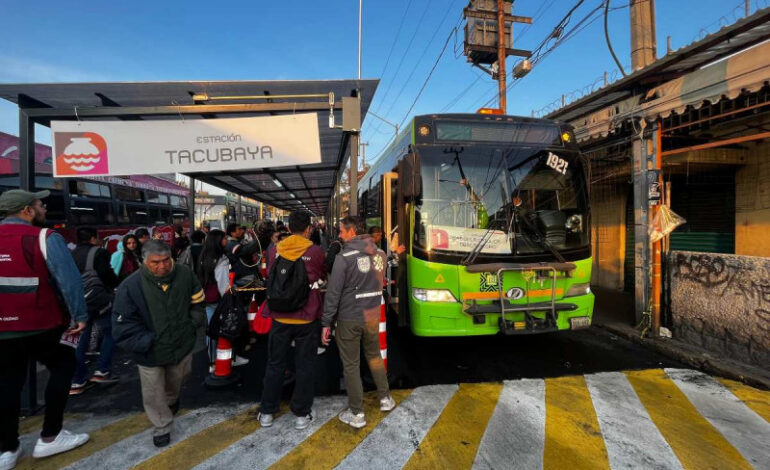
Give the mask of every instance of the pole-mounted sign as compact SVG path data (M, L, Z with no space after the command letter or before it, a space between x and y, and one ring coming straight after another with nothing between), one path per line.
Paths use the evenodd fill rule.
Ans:
M54 177L123 175L228 171L272 167L312 164L321 162L318 118L316 112L278 116L212 119L136 121L52 121Z

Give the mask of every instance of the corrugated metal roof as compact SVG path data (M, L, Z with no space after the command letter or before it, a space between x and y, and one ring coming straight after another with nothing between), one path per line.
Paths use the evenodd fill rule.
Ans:
M571 121L634 95L643 94L645 90L660 84L682 76L720 59L724 58L760 43L770 38L770 8L764 8L745 18L685 47L679 49L659 59L648 66L559 109L548 114L545 118Z
M368 79L364 80L255 81L210 81L65 83L0 84L0 97L26 108L78 109L82 111L97 108L109 108L118 110L122 107L182 106L194 106L193 95L203 93L213 96L295 95L334 93L336 101L353 96L360 90L362 123L380 80ZM296 167L283 167L192 175L210 184L288 210L306 207L317 214L325 214L337 177L337 173L346 163L349 135L337 128L330 129L328 125L329 111L318 112L321 153L321 163ZM246 116L288 114L293 112L290 108L280 111L237 113L200 114L207 118L242 117ZM291 98L272 98L269 103L289 103L318 102L319 98ZM178 119L177 116L142 115L131 119ZM335 109L335 122L342 123L342 109ZM228 104L252 103L255 101L228 101ZM98 120L115 120L119 117L99 117ZM44 125L49 120L41 120Z

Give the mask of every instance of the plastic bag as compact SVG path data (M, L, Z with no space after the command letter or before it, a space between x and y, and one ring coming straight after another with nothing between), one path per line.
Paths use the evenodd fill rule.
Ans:
M652 223L648 231L652 244L667 236L682 224L686 223L685 219L672 211L666 205L661 205L653 218Z

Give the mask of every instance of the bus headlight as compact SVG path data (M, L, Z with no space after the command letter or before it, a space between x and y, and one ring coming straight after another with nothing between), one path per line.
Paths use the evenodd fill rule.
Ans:
M417 300L427 302L457 302L457 300L451 292L451 291L444 289L430 289L412 288L413 297Z
M586 295L590 293L591 291L590 287L590 283L577 283L579 284L574 284L566 291L565 297L570 297Z

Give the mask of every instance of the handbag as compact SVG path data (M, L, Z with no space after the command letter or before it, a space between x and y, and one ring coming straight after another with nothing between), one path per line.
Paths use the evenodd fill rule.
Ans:
M263 301L258 310L257 314L252 322L252 330L257 334L261 334L261 335L269 333L271 328L273 319L264 315L264 311L266 306L266 301Z

